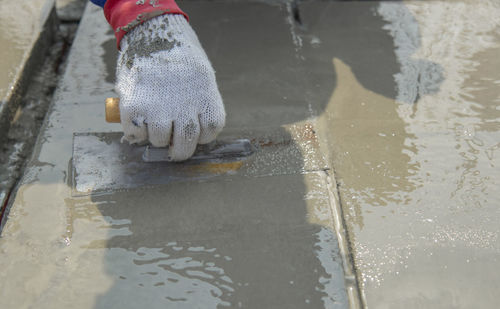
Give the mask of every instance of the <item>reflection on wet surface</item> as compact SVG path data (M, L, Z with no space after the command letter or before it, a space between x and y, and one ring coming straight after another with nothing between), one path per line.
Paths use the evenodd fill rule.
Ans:
M364 87L346 64L338 60L333 61L339 80L323 119L323 124L333 129L331 146L340 195L350 233L356 263L368 305L421 308L429 306L494 307L496 302L493 296L499 285L499 277L491 273L498 269L500 204L500 163L498 152L500 137L500 79L499 70L500 36L499 5L494 1L434 2L386 3L378 5L377 15L385 21L384 30L393 38L396 59L401 69L392 77L385 76L386 82L393 82L397 92L394 98L374 93Z

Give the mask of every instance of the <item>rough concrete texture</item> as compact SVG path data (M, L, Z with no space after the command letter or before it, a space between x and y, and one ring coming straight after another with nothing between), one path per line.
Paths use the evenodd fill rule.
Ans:
M33 74L44 62L43 58L46 53L56 31L57 18L54 12L54 0L33 0L15 1L1 0L0 5L0 43L3 47L0 59L0 103L0 131L5 133L16 110L21 103L21 97L26 91ZM0 132L0 140L4 138Z
M253 159L252 164L216 177L107 192L92 192L84 196L72 196L71 172L72 132L106 132L120 130L120 126L104 123L104 99L113 95L114 70L116 54L112 31L103 31L107 26L99 8L89 5L82 20L63 80L58 87L53 105L17 193L13 199L0 241L1 280L10 282L0 293L0 307L75 308L213 308L217 307L250 308L344 308L348 306L348 295L356 295L352 277L345 278L342 264L345 247L337 243L338 218L334 211L336 204L327 167L319 154L316 132L311 122L317 108L307 104L304 92L296 86L306 82L307 67L297 54L297 45L289 30L295 26L286 7L273 7L263 4L184 3L182 7L191 15L192 22L216 68L229 115L226 134L250 138L262 149Z

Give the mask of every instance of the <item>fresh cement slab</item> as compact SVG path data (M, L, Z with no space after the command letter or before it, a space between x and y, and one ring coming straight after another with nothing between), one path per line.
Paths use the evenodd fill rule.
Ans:
M71 185L71 165L73 133L120 131L120 126L104 123L104 99L113 96L115 50L113 32L109 31L100 9L91 5L87 7L68 60L67 69L55 95L55 101L44 127L3 227L0 241L1 281L10 283L0 291L0 307L13 308L137 308L221 308L346 308L348 304L347 290L352 290L353 280L344 276L342 250L337 241L335 201L327 166L319 150L319 143L313 118L316 108L306 102L304 92L299 89L307 68L297 56L297 45L290 31L290 12L286 6L269 6L265 4L189 2L181 5L188 13L215 67L228 113L228 124L224 133L250 139L263 149L243 175L230 173L217 177L103 192L91 191L88 195L74 197ZM247 53L258 45L258 52Z

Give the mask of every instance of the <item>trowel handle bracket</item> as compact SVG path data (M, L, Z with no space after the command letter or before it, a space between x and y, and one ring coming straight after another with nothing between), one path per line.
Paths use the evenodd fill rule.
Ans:
M118 98L107 98L105 101L105 116L106 122L111 123L119 123L121 122L119 105L120 99Z

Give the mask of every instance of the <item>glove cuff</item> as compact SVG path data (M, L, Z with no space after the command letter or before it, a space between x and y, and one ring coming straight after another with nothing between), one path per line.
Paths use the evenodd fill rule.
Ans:
M125 34L138 25L148 20L161 15L168 14L182 14L188 21L188 16L178 7L174 0L107 0L104 6L104 14L108 22L113 29L117 40L117 48L119 49L121 40Z

